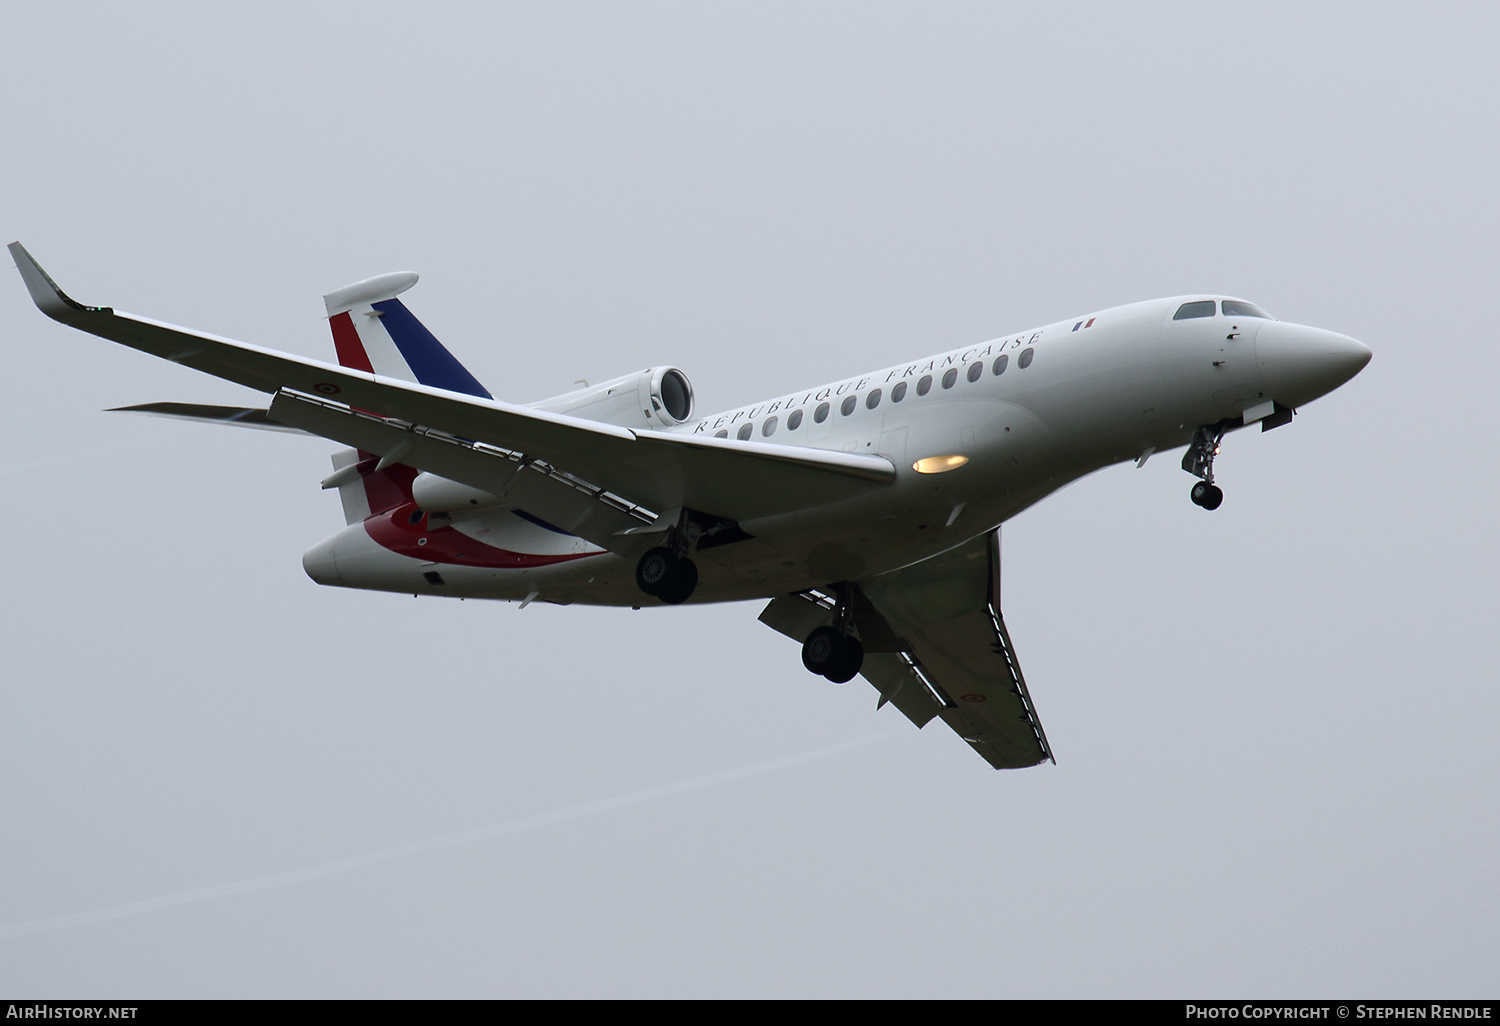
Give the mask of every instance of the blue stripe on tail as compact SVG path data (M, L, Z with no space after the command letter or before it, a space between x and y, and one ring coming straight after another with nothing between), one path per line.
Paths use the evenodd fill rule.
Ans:
M462 365L411 313L399 299L389 299L372 304L374 309L381 313L381 323L396 345L406 363L421 384L492 400L492 394L465 369Z

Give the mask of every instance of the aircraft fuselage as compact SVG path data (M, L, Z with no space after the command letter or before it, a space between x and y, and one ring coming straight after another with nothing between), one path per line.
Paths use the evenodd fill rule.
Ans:
M1344 335L1270 319L1249 304L1217 297L1178 297L1113 308L716 414L671 428L675 433L884 456L896 469L895 481L850 499L738 523L747 538L693 552L702 572L691 602L751 599L870 578L932 556L987 532L1052 492L1099 468L1187 445L1200 427L1286 422L1293 410L1342 384L1369 361L1369 349ZM641 606L633 562L500 504L435 514L406 506L352 525L305 554L304 567L318 583L416 594ZM518 557L477 556L495 549Z

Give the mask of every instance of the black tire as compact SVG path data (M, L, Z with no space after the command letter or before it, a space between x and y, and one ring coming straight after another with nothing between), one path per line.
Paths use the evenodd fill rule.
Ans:
M675 564L665 584L658 589L657 596L663 603L675 605L685 602L694 592L698 579L698 573L695 563L689 558L684 557L680 558L674 557Z
M1215 510L1220 507L1223 501L1223 493L1221 489L1214 485L1208 485L1206 493L1200 505L1207 510Z
M804 643L802 657L805 668L815 674L822 676L837 667L841 649L841 639L837 631L829 626L820 626L810 633Z
M1207 482L1199 481L1192 486L1190 493L1190 498L1193 503L1201 507L1204 506L1204 501L1208 493L1208 489L1211 487Z
M857 674L862 666L864 653L861 642L853 637L840 638L840 643L837 664L823 675L836 685L846 683Z
M656 547L646 552L639 560L636 570L636 582L641 591L650 596L659 596L673 578L678 558L668 548ZM696 572L693 577L696 583Z

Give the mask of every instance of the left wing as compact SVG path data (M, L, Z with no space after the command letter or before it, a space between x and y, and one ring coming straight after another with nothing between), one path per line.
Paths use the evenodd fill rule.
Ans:
M1019 768L1055 761L1032 703L999 607L999 534L996 530L942 554L858 584L866 606L856 603L854 623L867 651L861 674L878 689L881 705L891 702L919 727L939 716L994 768ZM761 615L761 621L800 642L816 627L831 621L830 609L811 595L801 594L775 599Z
M36 305L54 320L189 367L278 396L270 414L272 421L322 434L315 425L331 421L322 411L337 407L349 422L360 416L381 420L386 447L374 450L388 457L422 427L432 428L449 438L499 448L525 462L543 461L583 484L659 512L687 507L737 521L831 503L860 495L895 479L894 466L879 456L623 428L435 388L278 352L75 301L62 292L18 242L8 246ZM280 416L278 408L311 412L305 423ZM466 477L433 467L433 471L469 483ZM345 442L342 432L327 436Z

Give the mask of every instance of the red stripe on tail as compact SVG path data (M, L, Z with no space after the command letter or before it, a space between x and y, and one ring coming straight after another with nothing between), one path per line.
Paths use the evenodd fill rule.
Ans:
M330 318L329 321L334 340L338 361L341 366L372 373L373 368L352 321L350 313L344 312Z

